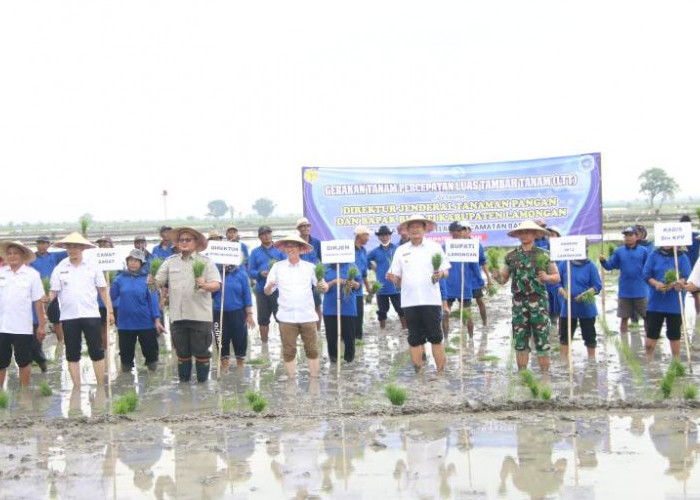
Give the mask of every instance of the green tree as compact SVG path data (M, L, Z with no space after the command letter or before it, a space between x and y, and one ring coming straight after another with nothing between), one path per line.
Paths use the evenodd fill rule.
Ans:
M213 200L208 203L208 207L209 213L206 215L216 217L217 219L227 214L229 208L225 201L220 199L216 199L218 200Z
M640 185L640 192L646 195L649 201L650 208L654 208L654 202L658 197L659 203L656 212L659 212L664 201L668 199L672 199L677 191L679 190L679 186L675 180L666 173L666 171L660 168L651 168L646 170L639 175Z
M256 200L252 207L261 217L266 218L271 215L274 210L277 206L270 200L265 198L261 198Z

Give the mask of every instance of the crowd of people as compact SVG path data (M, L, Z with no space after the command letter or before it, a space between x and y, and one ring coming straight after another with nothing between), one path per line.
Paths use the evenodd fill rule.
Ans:
M623 243L610 255L600 254L601 271L589 258L569 262L552 262L548 251L550 239L564 236L559 228L540 220L523 222L507 234L521 243L506 254L501 269L489 269L483 245L478 243L478 263L450 262L443 246L428 238L436 223L420 214L414 214L398 226L399 244L391 242L394 229L382 225L374 232L379 244L368 253L365 247L373 233L365 226L354 228L355 262L338 265L323 265L321 242L311 235L311 223L305 217L296 221L297 234L273 240L271 227L264 225L258 228L259 245L251 251L241 243L241 265L217 265L203 253L210 240L241 241L238 227L231 225L223 236L214 230L207 236L193 227L160 228L160 241L149 251L144 236L137 236L123 268L111 281L82 253L89 248L114 246L109 236L96 239L96 245L77 232L52 244L48 237L37 237L35 251L18 241L0 241L0 389L14 355L22 387L30 384L30 365L34 361L43 372L47 369L42 343L50 324L58 342L63 342L71 380L76 387L82 383L79 366L84 338L98 385L105 381L105 354L110 324L116 324L121 371L129 372L135 369L135 349L138 342L148 371L158 368L158 336L169 331L177 356L179 381L190 382L193 370L198 383L210 378L213 338L224 370L230 366L231 347L238 367L245 365L249 331L257 325L263 345L268 344L272 317L278 322L284 364L288 378L296 374L297 344L300 336L311 377L318 377L320 368L318 333L324 326L328 359L331 363L354 362L356 340L363 338L364 306L376 296L379 330L385 329L392 307L406 333L410 356L417 373L424 370L427 358L425 346L429 342L438 375L444 371L446 342L454 306L470 310L474 300L483 326L488 322L484 293L495 284L511 282L513 346L519 370L527 367L532 344L542 372L550 370L550 326L558 323L561 356L569 355L569 338L579 327L590 360L595 358L597 309L595 297L603 288L602 271L619 270L617 315L620 319L620 333L627 334L630 321L643 321L648 358L652 357L664 324L673 357L679 357L684 293L693 293L695 309L699 310L700 268L697 263L700 233L693 232L693 246L677 248L651 246L643 226L629 226L622 231ZM468 221L453 221L448 228L452 239L474 238ZM459 315L471 337L475 331L471 314ZM369 281L372 270L377 282Z

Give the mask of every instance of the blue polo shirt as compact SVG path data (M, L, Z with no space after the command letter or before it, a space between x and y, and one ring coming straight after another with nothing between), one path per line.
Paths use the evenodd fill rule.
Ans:
M617 248L609 259L601 264L607 270L620 269L620 275L618 281L618 297L623 298L646 298L648 295L648 285L646 281L642 276L643 270L649 254L646 248L638 244L634 247L628 247L624 245Z
M243 309L246 307L252 307L252 299L248 276L242 268L238 267L233 270L227 271L225 277L224 311L233 311ZM221 312L221 290L212 294L213 306L214 311ZM219 272L223 274L223 266L217 265Z
M145 330L155 328L155 319L160 317L159 306L159 297L157 291L150 291L146 282L148 274L144 271L137 274L126 272L120 272L115 278L110 289L110 296L113 302L119 302L117 322L119 331L126 330Z
M60 251L58 252L49 252L43 255L36 255L36 259L29 265L39 272L41 278L49 277L58 263L68 256L66 251Z
M542 237L542 238L535 239L534 244L537 247L548 250L550 249L550 246L549 241L546 237Z
M260 275L261 272L270 270L270 259L285 260L286 258L286 254L279 250L273 245L269 248L264 248L262 245L257 247L251 252L249 260L249 269L250 277L256 280L256 287L255 289L257 293L263 293L267 278Z
M696 231L692 231L692 245L688 249L688 256L692 267L697 262L700 250L700 240L698 240L699 235L700 237L700 232Z
M340 312L341 316L357 316L357 302L355 298L358 291L353 290L350 294L344 295L342 291L342 286L333 285L325 295L323 302L323 316L337 316L337 304L338 292L340 288L340 304L341 302ZM336 265L325 265L325 281L329 282L337 278L336 269ZM347 279L349 269L352 264L345 263L340 265L340 278ZM360 281L359 274L356 280Z
M160 244L155 245L152 250L151 253L153 256L164 260L173 255L174 253L174 249L173 245L169 243L164 250Z
M362 279L367 278L369 265L366 248L362 247L359 248L355 247L355 266L359 269L358 280L362 285L359 290L356 291L356 296L363 296L364 291L364 287Z
M376 266L375 272L378 280L382 285L382 287L376 295L395 295L400 293L393 282L387 279L386 275L390 268L397 246L393 243L390 242L386 247L382 246L381 244L368 253L367 257L368 263L374 262Z
M321 242L317 239L312 236L309 236L309 242L313 247L313 251L306 253L300 255L301 260L309 262L315 265L317 263L321 260Z
M571 299L572 318L580 318L584 319L597 317L597 307L595 303L589 304L581 302L577 302L573 299L590 288L594 288L597 295L602 290L602 284L599 272L596 266L587 258L583 263L576 261L571 262ZM554 287L557 293L560 288L565 288L568 280L566 262L558 262L558 266L561 282ZM556 296L559 303L560 317L568 317L568 313L566 301L558 292Z
M649 255L643 270L643 278L645 282L652 278L663 283L665 275L668 269L675 270L675 261L672 253L665 255L658 249ZM656 312L680 314L680 306L678 297L678 293L674 290L670 290L666 292L659 292L653 287L649 285L648 290L649 298L647 306L647 311ZM689 259L685 253L678 254L679 273L681 278L686 278L690 275L691 269ZM685 300L685 292L683 292L683 300Z
M471 284L472 290L477 290L483 288L486 284L482 276L481 270L481 266L486 265L486 255L483 246L479 240L478 249L479 247L479 261L477 266L476 263L469 263L472 267L469 271L469 275L471 279ZM466 268L465 271L466 274Z

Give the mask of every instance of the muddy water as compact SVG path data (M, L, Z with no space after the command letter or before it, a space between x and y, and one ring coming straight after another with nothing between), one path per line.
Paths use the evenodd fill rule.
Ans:
M677 381L670 399L663 400L658 386L670 359L667 341L660 341L654 362L644 360L643 335L638 329L623 337L616 333L615 301L606 303L607 335L598 323L599 343L597 361L589 361L580 340L574 342L574 375L570 378L567 364L554 353L551 375L541 376L534 360L531 367L541 383L553 389L550 402L535 398L518 380L510 347L510 296L504 291L487 300L489 325L482 327L475 307L476 331L473 339L463 337L460 356L459 327L454 319L447 343L452 348L445 376L436 377L429 352L429 370L417 376L408 359L405 335L392 315L387 330L379 330L374 305L366 310L364 344L358 346L356 362L343 365L340 380L325 355L319 380L308 378L303 354L299 353L300 371L297 379L287 380L280 362L280 345L274 325L269 346L262 346L256 332L251 332L249 359L260 362L217 375L206 384L179 384L170 338L163 336L159 371L150 374L141 366L131 374L118 373L114 341L110 353L110 386L97 391L88 358L83 358L83 386L73 391L61 347L50 336L44 347L53 360L46 375L34 373L32 390L19 391L16 370L9 370L10 407L0 410L0 493L35 498L45 496L71 497L100 495L127 499L146 492L159 497L244 496L289 497L300 494L340 497L408 497L497 496L522 497L560 494L568 498L607 497L616 494L674 492L671 496L700 495L693 467L697 417L696 404L682 401L684 385L698 385L697 371ZM139 408L125 419L110 415L110 401L134 387L139 395ZM383 392L389 380L408 389L408 399L404 407L392 407ZM253 414L243 394L250 389L262 392L269 404L260 417ZM635 480L625 484L619 480L633 460ZM43 397L35 387L46 380L55 393ZM691 330L691 347L695 363L700 340ZM696 325L692 305L688 303L689 328ZM646 408L643 413L623 413L631 408ZM558 335L552 331L552 345L558 344Z

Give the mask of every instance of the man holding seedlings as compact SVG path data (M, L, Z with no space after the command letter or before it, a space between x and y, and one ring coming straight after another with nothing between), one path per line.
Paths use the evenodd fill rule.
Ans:
M19 370L20 385L27 388L30 382L32 354L34 335L40 341L44 338L46 325L45 313L43 307L44 291L39 273L29 265L35 258L34 252L20 242L14 241L2 241L0 245L0 256L5 264L0 269L0 391L4 387L7 369L10 364L13 354ZM36 313L37 324L35 333L32 323L32 310Z
M535 245L535 238L544 236L545 230L533 221L525 221L515 229L509 232L508 236L520 239L521 246L509 252L505 258L505 265L499 274L494 274L494 279L501 284L505 284L512 276L511 290L513 295L512 302L512 323L514 347L516 351L516 360L519 370L526 370L529 359L529 339L533 336L540 367L543 372L549 372L549 360L550 348L548 331L549 327L549 316L546 283L554 284L559 282L559 274L555 265L549 260L549 252Z
M257 321L260 330L261 340L265 345L268 341L270 320L271 316L276 316L278 308L278 295L276 292L269 294L265 294L264 290L267 278L271 268L275 262L286 259L286 255L282 252L273 244L272 237L272 230L267 224L259 227L258 232L258 236L262 244L253 250L250 255L250 277L256 281L255 291L257 314Z
M50 301L57 297L60 305L60 320L63 325L65 345L69 371L74 387L79 387L81 383L79 362L81 357L82 337L84 335L98 386L102 386L104 382L105 367L101 320L96 291L105 307L105 322L114 323L113 311L104 275L94 263L84 261L83 250L96 247L77 232L67 236L62 240L54 244L55 247L66 249L68 256L57 265L52 273L49 299Z
M195 358L197 382L202 383L208 379L210 368L212 333L212 294L220 289L221 277L213 262L207 257L200 254L207 246L207 239L202 233L190 227L181 227L173 230L170 236L171 240L177 243L180 252L164 260L155 277L155 281L159 287L169 286L171 334L178 358L178 373L180 382L190 382L192 370L192 357ZM152 279L149 275L148 284L152 283Z
M268 297L279 290L277 319L279 323L285 368L290 379L296 374L296 349L297 337L301 336L309 366L310 377L317 377L319 373L319 355L317 343L317 323L318 317L315 310L312 287L318 285L321 293L325 293L329 288L325 281L318 282L315 273L315 265L300 259L300 254L313 251L313 246L296 236L290 236L276 241L275 247L285 252L287 257L275 263L266 277L266 283L263 290Z
M426 233L436 228L436 223L418 214L414 214L400 225L405 227L410 240L398 248L386 277L401 289L401 304L408 324L408 338L411 359L417 372L423 368L424 343L431 342L438 375L444 371L445 355L441 325L442 299L438 281L447 277L450 265L442 248L436 243L426 238Z
M649 299L646 318L646 337L645 348L648 359L652 359L664 321L666 325L666 335L669 340L673 357L677 359L680 353L680 341L682 321L679 297L676 292L686 288L686 279L690 274L691 270L689 261L686 253L678 253L678 266L679 276L676 275L673 247L659 247L648 256L643 271L643 278L650 286ZM681 298L685 300L685 292Z
M375 233L381 244L371 251L367 256L368 262L375 270L376 275L381 287L377 293L377 314L381 330L386 328L386 321L388 312L391 304L398 315L403 329L407 327L403 310L401 307L400 294L393 282L387 279L386 275L390 268L397 246L391 242L391 236L393 232L388 226L383 225Z
M599 258L602 266L607 270L620 269L620 275L618 281L618 305L617 314L620 319L620 333L624 335L628 330L629 319L634 315L645 318L647 310L647 299L649 288L642 275L648 256L647 248L639 244L639 235L635 226L629 226L623 230L624 245L617 248L608 260L603 254Z
M367 252L364 247L369 239L370 233L367 227L363 226L358 226L354 229L355 239L355 265L359 271L359 276L368 294L371 290L368 278L368 265ZM355 299L357 303L357 315L355 318L355 327L354 331L356 339L363 339L363 333L364 301L362 285L355 293Z
M297 219L296 229L298 230L300 238L313 247L313 251L301 254L301 259L314 265L321 261L321 241L311 236L311 225L308 219L304 217ZM321 294L314 288L313 293L315 308L319 318L317 325L319 330L321 327L322 314L321 307Z

